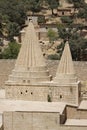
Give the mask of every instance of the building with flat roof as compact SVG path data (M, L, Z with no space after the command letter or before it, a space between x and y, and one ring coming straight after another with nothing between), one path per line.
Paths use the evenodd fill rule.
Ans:
M41 130L39 129L46 130L51 130L55 129L56 130L86 130L87 128L87 100L83 100L82 98L81 89L81 84L77 77L75 73L73 64L70 50L68 42L65 45L65 47L60 61L56 72L56 76L52 79L46 66L44 58L42 53L40 47L35 31L34 27L31 21L30 21L28 26L26 30L22 45L12 73L9 77L5 84L5 91L3 90L0 91L0 130L25 130L23 129L30 130Z

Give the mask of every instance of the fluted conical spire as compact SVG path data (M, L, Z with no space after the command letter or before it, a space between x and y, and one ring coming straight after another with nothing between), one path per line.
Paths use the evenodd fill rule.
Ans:
M60 61L59 64L57 71L56 76L54 79L54 81L62 84L67 83L74 83L78 80L77 79L75 75L73 64L71 55L70 48L68 42L65 44L65 47Z
M15 82L23 82L24 80L26 83L28 79L28 83L35 82L33 81L38 82L45 81L49 81L50 77L49 79L48 71L47 71L45 63L41 50L35 30L33 25L32 22L29 22L29 24L26 30L25 36L20 50L15 66L14 70L13 71L11 76L10 74L9 81L12 82L10 81Z
M43 57L40 46L38 40L36 36L36 33L33 25L32 22L29 22L29 25L26 30L25 38L24 38L20 52L15 66L17 66L17 69L21 67L21 68L26 69L32 67L45 66L44 58Z

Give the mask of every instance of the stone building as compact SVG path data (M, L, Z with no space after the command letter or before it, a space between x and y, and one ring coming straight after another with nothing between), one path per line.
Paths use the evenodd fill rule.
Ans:
M68 3L67 0L61 0L59 1L60 7L58 7L57 11L57 15L61 17L62 16L72 16L75 12L74 11L73 4Z
M29 22L29 26L27 27L24 39L14 68L11 75L10 74L7 82L6 80L5 92L5 96L3 99L3 95L0 94L0 128L2 130L25 130L23 129L30 130L41 130L39 129L46 130L54 130L52 129L59 130L87 130L87 102L86 100L82 100L81 93L81 85L75 74L75 73L71 56L70 48L68 43L66 43L61 59L59 65L57 69L55 78L52 81L52 76L50 75L45 63L42 52L41 52L39 44L32 22Z

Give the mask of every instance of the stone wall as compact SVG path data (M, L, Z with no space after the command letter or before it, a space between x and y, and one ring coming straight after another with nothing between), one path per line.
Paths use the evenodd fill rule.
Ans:
M4 112L3 117L3 125L4 123L3 127L4 129L2 130L87 130L87 127L79 126L81 127L77 126L70 126L60 125L60 117L59 113L52 113L46 112L48 113L44 112L46 113L42 112L37 112L39 113L35 112Z
M67 118L70 119L87 119L87 110L76 109L78 108L72 106L70 106L72 107L68 106L66 108L67 114Z
M15 60L0 60L0 88L4 88L4 84L6 80L7 81L9 74L11 74L12 69L13 69L15 64ZM83 82L87 81L87 62L74 62L75 69L77 77L82 81L85 81ZM49 70L51 75L53 75L54 78L56 71L56 70L59 62L54 60L53 61L49 60L46 61L47 65L47 66Z
M72 15L71 12L73 10L69 9L58 9L57 11L57 15L60 16L71 16Z
M59 101L62 102L62 101L78 105L79 100L78 102L79 89L78 84L76 85L77 84L70 86L60 86L54 85L54 87L52 83L52 85L49 84L48 86L47 84L45 85L41 84L43 85L30 85L32 86L28 85L29 86L25 85L16 85L10 86L12 85L8 85L5 87L6 97L8 99L15 99L22 100L37 101L50 101L48 100L55 102ZM51 99L48 99L49 98Z
M75 63L74 61L74 66L76 74L79 80L83 81L87 81L87 62L82 62L76 61ZM57 66L58 68L59 61L55 60L47 60L46 62L47 64L48 69L49 68L51 76L52 74L54 78L54 75L55 77Z
M59 101L60 102L65 102L74 104L78 105L79 101L79 97L78 99L79 93L78 95L79 92L78 85L74 85L70 86L57 86L53 87L55 86L51 87L52 97L52 101L55 102Z
M44 112L46 113L42 112L4 112L3 116L4 118L3 117L4 130L54 130L58 129L59 123L59 113L52 113L46 112L48 113Z
M15 60L0 60L0 88L4 88L4 84L6 80L7 82L8 79L8 75L10 75L13 68L14 68Z
M19 85L21 86L17 85L19 86L6 86L6 98L11 99L16 99L20 100L20 99L24 100L35 101L47 101L48 90L49 88L45 86L28 86L24 85L26 86Z

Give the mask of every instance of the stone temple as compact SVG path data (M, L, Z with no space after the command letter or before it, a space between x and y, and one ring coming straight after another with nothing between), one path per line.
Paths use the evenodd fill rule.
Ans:
M81 83L76 76L73 64L70 50L68 42L65 45L65 47L59 64L57 69L55 79L54 77L52 81L52 76L50 75L45 63L45 60L41 51L38 39L32 22L29 22L29 24L26 30L25 36L22 42L22 44L14 69L13 69L11 74L5 84L5 98L1 98L0 101L0 130L54 130L87 130L87 102L86 100L82 100L81 89Z

